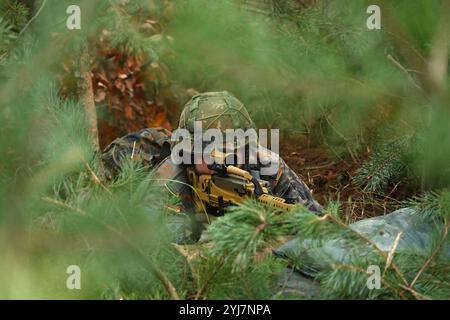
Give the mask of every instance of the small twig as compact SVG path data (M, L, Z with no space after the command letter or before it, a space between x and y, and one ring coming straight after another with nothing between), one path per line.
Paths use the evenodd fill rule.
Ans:
M410 288L403 285L400 285L400 287L404 289L414 295L414 297L418 300L430 300L432 299L428 297L417 292Z
M337 163L333 161L334 162L327 163L322 165L314 166L304 167L305 170L312 170L325 168L333 165Z
M132 153L130 159L133 160L135 151L136 143L136 141L134 141L133 146Z
M37 17L41 12L45 5L47 1L48 0L43 0L43 1L40 7L36 13L27 23L22 29L19 33L18 36L21 36L22 34L29 26Z
M88 163L89 162L85 162L85 166L87 169L90 175L91 179L94 183L99 185L106 191L111 195L112 194L110 190L105 186L97 175L93 170Z
M325 115L324 117L330 127L345 141L349 141L348 140L338 129L334 127L328 118L329 117Z
M387 270L390 266L393 260L394 254L396 250L403 232L399 232L396 237L392 246L389 252L385 267L383 274L384 275Z
M85 215L85 211L78 208L73 207L68 204L58 200L48 197L43 197L40 199L48 203L66 208L77 213L81 215Z
M372 241L360 233L355 231L345 224L338 220L329 213L324 216L318 219L325 220L329 219L341 226L353 232L357 235L363 240L370 244L375 250L378 254L388 260L389 258L387 254L376 246ZM412 288L415 282L415 281L411 282L411 285L409 285L405 277L396 264L392 261L390 265L396 274L400 277L404 284L400 286L414 295L418 299L424 299L429 300L430 298L424 295L419 293ZM428 266L431 261L440 249L442 246L448 234L449 225L446 221L445 228L445 233L443 238L439 245L428 260L416 276L415 280L417 281L420 275ZM399 238L399 235L396 236Z
M416 275L408 287L410 289L412 289L424 271L427 269L431 262L437 254L441 249L448 235L449 226L450 226L448 222L446 220L444 230L444 234L440 242L433 252Z
M393 188L386 197L390 197L395 191L398 187L400 185L401 181L400 181L398 182L397 182Z
M295 269L296 268L292 267L289 274L286 278L280 290L282 292L284 291L288 283L288 282L292 276L295 270Z
M388 54L387 57L387 59L391 62L406 74L408 79L418 90L423 92L424 91L422 87L418 84L417 83L411 75L409 71L396 60L392 55Z

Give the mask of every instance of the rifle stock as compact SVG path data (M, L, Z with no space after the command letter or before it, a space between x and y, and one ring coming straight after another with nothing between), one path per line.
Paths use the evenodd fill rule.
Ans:
M217 209L218 213L222 213L225 208L231 205L236 205L248 199L252 198L262 205L279 210L288 211L296 205L287 203L286 204L285 199L268 194L267 186L257 180L247 171L230 165L226 166L222 165L219 167L209 167L217 172L216 174L203 174L198 176L192 168L188 170L189 178L195 190L194 200L197 210L204 210L205 204L212 208Z

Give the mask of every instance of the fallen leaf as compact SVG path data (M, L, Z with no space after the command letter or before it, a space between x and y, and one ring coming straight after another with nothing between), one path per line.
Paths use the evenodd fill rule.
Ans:
M124 111L125 118L129 119L130 120L134 119L133 112L133 111L130 105L129 104L125 104Z

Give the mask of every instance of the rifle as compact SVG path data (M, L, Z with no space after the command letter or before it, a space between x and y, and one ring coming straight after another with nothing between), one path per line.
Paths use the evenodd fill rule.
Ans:
M215 173L197 175L193 168L188 168L188 176L191 183L195 190L194 201L196 207L198 211L203 211L206 205L216 210L219 215L223 214L225 208L231 205L236 205L250 198L254 198L258 202L269 208L274 208L283 211L288 211L296 205L287 203L286 204L285 199L268 194L268 182L259 180L247 171L231 165L213 163L207 167Z

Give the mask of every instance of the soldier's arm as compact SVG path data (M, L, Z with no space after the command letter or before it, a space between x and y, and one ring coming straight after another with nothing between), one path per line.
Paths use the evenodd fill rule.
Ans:
M183 165L174 164L170 156L169 156L157 166L152 174L151 174L156 183L162 187L167 193L170 197L171 196L179 197L182 203L182 211L194 211L193 207L192 198L192 194L191 190L189 186L189 182L186 171Z
M176 242L183 242L186 238L191 238L196 241L200 238L201 232L203 228L197 217L194 204L192 197L192 192L187 175L185 166L174 164L170 156L169 156L153 171L152 176L156 181L166 192L168 199L178 198L182 203L176 205L178 213L177 215L171 217L189 217L188 222L184 220L183 227L178 232L184 235ZM179 214L183 212L183 216Z
M284 199L290 203L300 203L306 206L312 211L317 213L321 213L323 209L319 203L315 200L310 190L307 186L289 166L279 157L279 169L272 188L272 193L276 196L280 197Z

